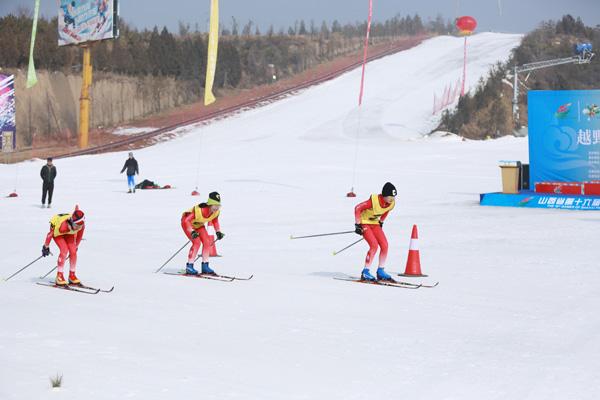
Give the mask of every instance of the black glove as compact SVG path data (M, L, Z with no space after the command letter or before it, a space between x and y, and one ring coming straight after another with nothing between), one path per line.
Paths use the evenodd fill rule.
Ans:
M218 240L219 240L223 239L225 235L221 232L220 231L216 232L217 241Z
M364 231L362 226L359 224L355 224L355 233L359 235L363 235Z
M195 231L192 231L191 235L192 239L197 239L199 237L199 233L198 232L194 230Z
M49 247L43 246L42 249L42 256L45 257L50 255L50 251Z
M380 228L381 227L382 227L384 223L383 221L379 221Z

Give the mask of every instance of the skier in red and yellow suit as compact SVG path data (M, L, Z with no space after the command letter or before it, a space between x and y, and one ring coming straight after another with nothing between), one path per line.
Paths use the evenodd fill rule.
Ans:
M395 207L395 197L397 194L396 188L389 182L384 185L381 195L373 194L370 199L355 206L355 233L362 235L369 245L369 249L366 257L364 269L361 274L361 279L370 281L383 280L391 280L391 277L384 269L388 251L388 242L382 228L383 224L389 213ZM380 248L379 261L376 277L372 276L369 269L373 261L378 248Z
M42 250L42 256L47 257L50 253L49 246L52 238L60 250L57 265L57 275L55 281L56 285L65 286L63 285L72 284L76 285L81 283L75 274L77 262L77 249L83 237L85 226L85 214L76 206L75 211L71 214L58 214L53 216L50 221L50 229L47 235ZM65 260L68 254L69 255L70 273L69 271L68 283L64 278L63 272Z
M221 200L219 193L211 192L206 203L202 203L183 213L181 220L181 224L185 234L191 240L192 244L188 256L188 262L186 265L186 274L197 275L200 273L194 268L194 262L201 244L202 246L202 263L201 274L215 275L215 273L209 266L209 259L210 249L214 245L209 236L205 224L211 222L216 232L217 240L221 240L225 235L220 231L220 226L218 218L220 214Z

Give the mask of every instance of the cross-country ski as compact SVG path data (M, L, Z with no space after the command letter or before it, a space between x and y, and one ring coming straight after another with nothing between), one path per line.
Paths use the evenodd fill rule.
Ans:
M225 277L215 274L192 274L185 272L187 271L184 271L180 272L165 272L164 274L168 275L172 275L185 277L203 279L220 281L225 282L232 282L236 279L235 278L229 277Z
M35 284L39 285L59 289L87 294L97 294L101 292L101 290L92 288L82 287L75 285L60 285L55 283L47 282L38 282Z

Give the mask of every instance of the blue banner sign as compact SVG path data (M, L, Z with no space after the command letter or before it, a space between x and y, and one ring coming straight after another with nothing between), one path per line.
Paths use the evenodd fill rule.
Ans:
M529 134L530 187L534 188L536 182L583 182L600 180L600 90L577 90L573 91L529 91L528 96Z
M480 205L485 206L500 206L511 207L534 208L556 209L575 210L595 210L600 211L600 197L592 196L578 196L556 195L545 194L530 192L522 192L519 194L490 193L480 195Z

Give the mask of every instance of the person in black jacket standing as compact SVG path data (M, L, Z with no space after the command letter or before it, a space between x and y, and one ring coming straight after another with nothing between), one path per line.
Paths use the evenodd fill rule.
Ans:
M46 207L45 206L46 201L46 197L48 194L48 208L52 207L51 206L54 187L54 180L57 174L57 170L53 163L53 158L47 158L47 164L43 166L40 172L40 175L43 181L42 208Z
M122 174L127 169L126 175L127 174L129 190L128 193L135 193L135 182L134 178L135 174L139 174L138 164L136 159L133 157L133 153L129 152L129 157L126 161L121 171Z

